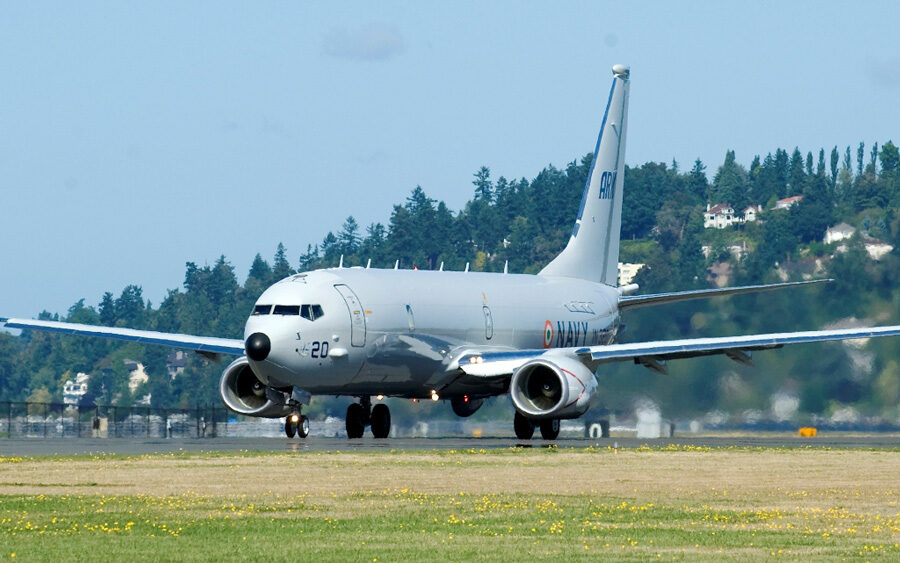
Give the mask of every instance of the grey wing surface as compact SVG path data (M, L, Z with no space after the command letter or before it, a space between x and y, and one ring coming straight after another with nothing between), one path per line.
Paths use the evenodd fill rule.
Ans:
M10 328L40 330L61 333L98 337L165 346L193 351L204 354L244 355L244 342L240 340L141 330L50 321L10 318L12 319L0 319L0 323Z
M623 310L646 306L663 304L705 298L762 292L821 283L830 283L833 279L820 279L805 281L733 287L718 288L642 295L626 296L619 297L619 309Z
M659 371L662 361L720 354L724 354L739 362L749 363L748 351L771 349L794 344L892 336L900 335L900 325L882 327L828 330L750 335L727 337L703 338L618 344L603 346L562 348L545 350L526 350L506 352L487 352L467 355L459 359L459 368L470 376L493 377L511 373L527 361L542 356L566 355L575 357L593 369L602 363L618 361L633 361Z

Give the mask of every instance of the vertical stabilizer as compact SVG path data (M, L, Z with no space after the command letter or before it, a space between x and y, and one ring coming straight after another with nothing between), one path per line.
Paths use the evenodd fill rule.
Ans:
M615 65L612 70L614 78L580 208L571 237L565 249L541 271L540 275L578 278L616 286L623 196L624 164L630 69L623 65Z

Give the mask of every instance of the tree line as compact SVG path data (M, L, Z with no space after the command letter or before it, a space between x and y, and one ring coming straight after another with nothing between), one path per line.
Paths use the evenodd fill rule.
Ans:
M858 236L841 253L821 243L825 228L842 220L868 235L900 246L900 154L891 141L851 149L801 153L780 148L743 166L730 149L712 175L699 159L683 172L677 162L626 166L621 260L646 264L636 278L644 293L709 286L709 266L727 264L734 283L756 283L802 277L790 264L819 260L822 273L838 280L824 288L667 306L666 310L638 310L624 315L626 339L647 339L814 328L844 319L896 320L897 250L876 263L868 258ZM487 166L473 173L471 199L456 212L417 185L404 201L393 206L386 222L361 227L351 215L339 227L294 256L280 243L270 262L257 253L242 283L225 255L210 266L187 262L181 288L170 290L157 307L144 298L140 285L130 285L117 294L106 292L95 307L80 300L62 315L43 311L39 318L237 338L257 296L269 285L297 271L342 265L410 268L497 271L536 273L566 245L593 156L587 155L558 168L550 164L531 179L493 178ZM600 400L602 408L627 409L637 398L649 398L673 415L696 415L720 408L731 413L766 409L770 398L779 393L797 397L800 413L828 413L847 406L877 416L895 415L900 394L900 370L891 355L878 354L861 363L854 350L837 345L765 353L755 369L718 359L675 362L669 376L659 376L631 366L609 366L599 380L609 396ZM62 383L80 370L91 374L88 397L98 403L127 405L150 392L153 406L180 407L218 400L216 383L223 366L191 354L183 374L172 379L166 371L168 349L24 331L19 337L0 333L0 400L61 400ZM729 203L738 211L751 204L765 207L760 221L721 231L702 228L706 203ZM144 363L150 380L131 394L124 362L127 357ZM776 200L793 195L805 196L789 210L770 210ZM739 240L749 251L738 258L723 249ZM320 412L341 412L330 399L316 400ZM897 345L881 341L873 346L883 351ZM706 257L700 249L705 244L713 249Z

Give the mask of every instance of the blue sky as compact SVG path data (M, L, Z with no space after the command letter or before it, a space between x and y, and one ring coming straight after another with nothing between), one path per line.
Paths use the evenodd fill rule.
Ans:
M496 176L532 177L549 163L560 166L592 149L615 62L633 68L627 163L677 160L686 167L697 157L716 166L731 147L743 164L778 147L812 150L900 139L900 5L895 2L810 2L430 3L29 2L4 4L0 25L0 316L34 316L43 309L62 313L80 297L95 305L105 290L118 294L127 283L138 283L155 304L183 280L184 262L210 263L225 253L243 278L257 250L269 259L279 241L285 242L293 260L351 214L362 224L388 220L391 204L402 201L417 184L456 210L472 195L471 174L483 164Z

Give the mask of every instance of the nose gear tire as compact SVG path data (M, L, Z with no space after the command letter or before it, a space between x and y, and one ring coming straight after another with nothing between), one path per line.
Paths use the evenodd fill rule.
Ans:
M300 438L306 438L309 434L310 426L308 416L302 415L299 423L297 426L297 436Z
M297 432L298 429L296 424L292 421L292 417L288 416L285 420L285 425L284 427L286 436L289 438L293 438Z

